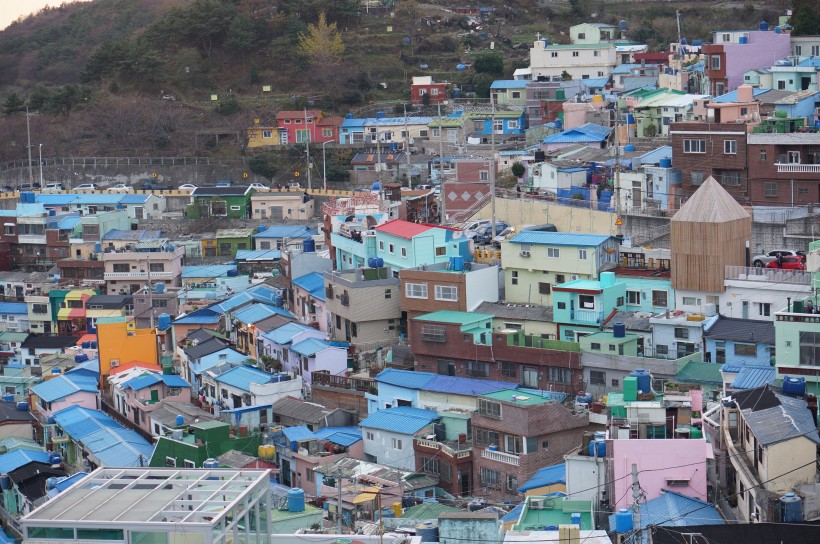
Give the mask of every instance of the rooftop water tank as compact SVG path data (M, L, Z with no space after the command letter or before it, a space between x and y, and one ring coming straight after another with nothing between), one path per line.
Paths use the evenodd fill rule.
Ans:
M623 32L627 31L628 29L628 24L626 20L621 20L619 23L619 29Z
M19 401L21 402L17 402L16 407L17 411L24 412L26 412L30 410L29 403L25 401Z
M633 526L632 512L628 509L619 509L615 516L615 529L617 533L622 534L628 533L632 530Z
M89 341L82 341L81 344L82 349L89 349L91 344L91 342Z
M672 164L672 162L671 158L661 158L659 162L659 166L662 168L671 168Z
M616 338L625 338L625 324L622 322L616 322L613 326L613 336Z
M288 512L303 512L305 509L305 494L303 489L299 488L292 488L287 493Z
M157 282L155 285L155 290L156 294L163 294L165 291L165 283L163 282Z
M207 458L203 463L203 468L210 469L215 469L219 468L220 465L218 459L212 458Z
M788 376L783 379L782 386L782 390L783 394L794 397L802 397L805 395L806 387L805 378L801 377L792 377Z
M61 454L56 452L54 452L49 455L49 462L52 466L59 465L61 464L63 459L62 458Z
M631 144L628 144L624 146L624 151L627 152L634 152L635 150L635 146Z
M176 418L176 425L178 426L182 426L184 423L184 416L180 415L177 415Z
M368 260L368 267L373 268L377 268L378 266L378 259L375 257L370 257Z
M589 456L606 457L606 444L605 440L597 440L597 439L589 443L589 451L588 449Z
M12 481L9 475L5 474L1 475L0 476L0 489L4 490L8 490L12 489Z
M464 256L454 256L450 258L449 264L451 269L449 270L459 272L464 270Z
M56 216L56 210L54 209L49 209L48 211L48 215L51 216Z
M578 525L580 529L581 521L581 513L571 513L571 524Z
M768 31L768 22L766 21L761 21L759 24L759 30L762 31Z
M703 41L699 39L696 39L692 41L692 45L698 47L703 45Z
M16 400L14 394L8 393L2 395L2 402L7 403L12 403Z
M467 67L463 64L457 64L456 69L458 71L464 71L466 68Z
M794 493L787 493L780 498L781 521L785 523L798 523L803 521L803 513L802 498Z
M643 393L647 393L651 392L651 376L650 372L644 369L634 369L630 374L631 377L635 377L637 380L638 391Z
M163 313L158 316L158 330L166 330L170 328L171 322L171 317L168 313Z
M384 111L377 111L376 113L376 117L377 119L381 119L385 118L385 114Z
M79 354L74 356L74 359L75 363L79 363L84 362L88 360L88 355L84 354Z
M59 375L63 372L62 371L60 368L54 367L56 368L52 368L51 373L53 375Z
M238 270L235 268L230 268L232 269L228 269L227 274L228 277L234 277L238 276Z
M421 542L439 542L439 527L431 522L426 522L428 523L423 523L416 526L416 535L421 538Z
M313 239L311 238L306 238L303 240L302 247L303 253L314 253L315 251L315 243Z

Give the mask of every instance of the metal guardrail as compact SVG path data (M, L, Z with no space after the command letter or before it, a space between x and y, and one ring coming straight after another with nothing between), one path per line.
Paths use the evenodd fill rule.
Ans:
M196 165L217 166L246 166L247 162L243 157L234 159L226 158L198 157L57 157L55 158L43 158L42 163L43 167L56 167L60 166L83 167L112 166L192 166ZM27 159L0 164L0 171L27 168L31 165L38 168L41 162L37 159L32 159L30 163Z

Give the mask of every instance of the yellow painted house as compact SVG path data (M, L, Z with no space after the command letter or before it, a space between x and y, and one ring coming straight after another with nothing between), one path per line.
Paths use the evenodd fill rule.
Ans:
M258 119L254 119L254 126L247 129L248 145L249 148L256 148L279 145L280 143L279 129L273 125L265 125L261 124L261 120L257 118Z
M137 329L134 322L126 322L125 317L113 317L111 318L100 318L97 322L97 331L101 382L105 384L105 378L109 376L112 368L135 360L154 365L158 365L160 360L156 329Z

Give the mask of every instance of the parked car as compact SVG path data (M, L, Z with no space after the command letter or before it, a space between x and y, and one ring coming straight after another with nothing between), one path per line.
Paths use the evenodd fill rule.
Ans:
M478 220L474 220L463 223L460 228L464 231L474 231L481 226L485 225L489 225L491 221L486 219L482 219Z
M114 193L124 193L133 192L133 188L127 185L123 184L118 184L107 188L107 192Z
M258 191L269 191L269 187L266 186L260 183L253 183L249 184L250 188L255 190Z
M47 190L56 190L60 191L64 189L61 183L50 183L46 185L44 189Z
M198 188L196 185L190 184L183 184L178 187L179 190L192 192Z
M97 185L92 183L87 183L89 184L81 184L74 187L74 190L97 190Z
M514 226L509 226L497 235L492 239L492 245L500 250L502 240L503 241L512 237L516 234L517 230Z
M764 267L769 263L776 260L779 255L786 256L799 256L802 252L796 250L776 249L764 254L758 255L753 257L752 262L753 266L758 267Z
M491 224L485 225L476 230L475 242L481 244L489 244L495 236L500 234L510 226L507 223L498 221L496 224L494 233L493 233Z
M805 256L795 255L793 256L784 256L779 259L776 259L766 264L765 268L788 270L805 271Z

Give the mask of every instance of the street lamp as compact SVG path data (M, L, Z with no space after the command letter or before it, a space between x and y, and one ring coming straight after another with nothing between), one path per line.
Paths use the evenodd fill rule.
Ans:
M323 170L323 189L326 190L327 188L326 164L326 160L325 145L331 141L332 140L329 140L322 143Z
M41 142L39 145L39 160L40 180L40 184L41 188L44 188L43 167L42 158L42 151L43 145Z

